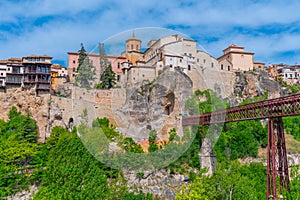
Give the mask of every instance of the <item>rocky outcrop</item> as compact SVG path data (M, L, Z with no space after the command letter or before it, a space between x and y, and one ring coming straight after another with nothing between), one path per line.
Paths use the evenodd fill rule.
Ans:
M236 72L235 82L233 88L233 93L228 99L229 103L231 106L235 106L244 101L245 100L251 99L254 97L261 96L265 96L263 95L268 94L268 99L276 98L283 94L283 91L279 83L274 80L270 77L268 75L264 70L259 70L258 68L258 71L254 71Z
M39 130L39 141L44 142L46 137L50 136L48 129L49 106L50 98L50 94L45 94L37 96L34 89L28 90L23 90L20 88L15 89L10 89L5 93L0 93L0 99L1 103L0 110L0 118L7 120L8 116L8 113L12 106L16 106L19 111L23 114L29 112L32 118L36 120Z
M69 83L65 83L63 84L57 84L54 89L53 92L56 95L67 97L71 97L72 93L72 89L73 85Z
M9 196L6 198L9 200L28 200L32 199L33 195L38 191L38 187L35 185L34 185L30 187L28 191L26 190L21 191L16 193L15 195Z
M179 174L171 174L169 170L160 169L153 172L145 172L141 174L130 171L131 172L125 172L124 174L125 178L127 181L127 187L137 189L142 191L145 193L150 193L157 197L161 199L169 199L171 200L175 198L177 191L178 193L181 189L183 184L188 185L188 183L189 177Z
M58 107L58 103L52 102L50 94L42 94L37 97L34 89L28 90L23 90L20 88L16 89L10 89L5 93L0 93L0 102L1 100L0 109L0 119L8 120L8 113L12 106L16 106L18 110L23 114L29 112L31 116L37 123L39 130L39 136L38 138L39 142L45 142L45 139L50 136L50 132L53 126L61 126L65 127L65 122L61 119L63 114Z
M168 137L167 133L172 127L179 131L179 122L177 117L179 113L184 112L184 103L190 96L192 92L192 82L186 75L179 71L170 71L166 70L153 82L144 82L136 85L127 91L126 102L124 106L116 111L118 116L126 125L126 127L120 128L121 132L139 142L147 140L150 130L156 130L160 139L165 141Z

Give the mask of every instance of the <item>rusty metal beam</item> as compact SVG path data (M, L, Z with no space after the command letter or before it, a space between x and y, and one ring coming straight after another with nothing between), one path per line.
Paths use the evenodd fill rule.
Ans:
M278 194L282 195L284 189L289 192L289 177L288 166L284 133L284 128L282 120L282 117L300 115L300 94L293 95L264 101L263 101L242 106L239 106L199 115L182 117L182 126L195 125L202 124L202 133L204 139L204 125L228 122L242 121L247 120L264 119L269 118L268 127L268 139L267 170L267 177L266 198L277 200L279 196ZM277 182L279 182L279 186L278 188Z
M242 106L233 107L228 109L219 110L214 112L207 113L200 115L191 116L183 117L182 122L183 126L191 125L204 124L211 124L218 123L239 121L248 120L262 119L269 118L275 118L289 116L293 116L300 115L300 94L295 95L273 99L259 102Z

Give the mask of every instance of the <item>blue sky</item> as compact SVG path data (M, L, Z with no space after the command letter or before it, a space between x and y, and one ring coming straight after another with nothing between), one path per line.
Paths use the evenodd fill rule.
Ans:
M232 43L245 47L246 51L255 52L255 60L267 63L273 63L300 64L300 1L296 0L285 1L277 0L270 1L262 0L243 1L237 0L220 0L208 1L192 0L188 1L182 0L105 0L8 0L0 2L0 59L6 59L12 57L20 57L35 54L46 54L54 57L54 62L67 65L67 52L79 50L81 42L85 45L87 51L91 51L98 42L102 42L112 36L131 29L146 27L160 27L174 30L185 34L193 39L197 40L199 45L214 57L222 56L222 50Z

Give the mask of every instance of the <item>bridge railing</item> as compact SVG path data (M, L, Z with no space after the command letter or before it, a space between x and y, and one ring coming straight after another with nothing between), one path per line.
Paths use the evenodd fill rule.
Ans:
M218 123L239 121L269 118L272 118L288 116L295 116L300 114L300 94L294 95L267 100L245 105L230 108L216 111L199 115L183 117L182 121L182 125L186 126L186 125L209 124L214 124Z

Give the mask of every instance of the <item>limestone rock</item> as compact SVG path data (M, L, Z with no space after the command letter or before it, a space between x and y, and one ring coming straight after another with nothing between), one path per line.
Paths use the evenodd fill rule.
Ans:
M192 82L185 74L180 71L169 71L167 70L160 74L154 83L144 82L136 85L127 91L126 103L123 107L116 111L117 115L122 119L127 126L119 129L125 134L138 142L148 140L148 135L151 130L156 130L158 134L159 139L166 140L168 131L172 128L179 130L179 124L176 117L179 113L184 112L185 101L189 98L192 92Z

